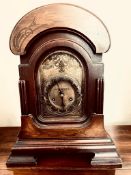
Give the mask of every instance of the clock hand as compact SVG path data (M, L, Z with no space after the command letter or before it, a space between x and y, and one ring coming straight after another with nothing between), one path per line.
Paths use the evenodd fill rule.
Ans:
M63 92L63 89L62 91L57 81L57 84L60 96L61 94L65 94Z
M57 84L60 96L62 101L61 105L62 105L64 111L65 106L64 101L64 93L62 89L60 87L57 81Z
M64 98L64 94L63 93L59 96L61 96L62 103L61 104L63 108L63 111L65 107Z

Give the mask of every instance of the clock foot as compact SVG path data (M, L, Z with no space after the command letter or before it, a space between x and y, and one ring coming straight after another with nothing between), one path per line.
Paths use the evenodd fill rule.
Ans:
M6 163L6 164L8 167L19 166L25 166L23 165L29 166L33 166L37 165L37 159L33 156L27 155L29 156L25 155L15 155L11 154L8 159Z
M97 153L96 152L95 156L91 161L91 166L97 168L105 168L103 167L108 168L106 167L113 168L121 168L122 166L122 161L118 154L116 153L118 152L108 152L108 153L103 155L103 153L99 153L101 152Z

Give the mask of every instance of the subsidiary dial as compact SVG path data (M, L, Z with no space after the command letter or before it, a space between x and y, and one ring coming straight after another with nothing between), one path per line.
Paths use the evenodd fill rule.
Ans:
M48 109L52 112L54 112L58 114L67 113L71 112L76 109L74 108L79 105L81 101L81 93L80 88L77 82L76 82L70 78L64 77L58 77L50 80L47 84L44 91L45 91L45 102L48 106Z

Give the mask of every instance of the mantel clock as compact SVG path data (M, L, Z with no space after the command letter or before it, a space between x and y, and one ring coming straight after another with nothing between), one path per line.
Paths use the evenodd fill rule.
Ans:
M38 164L40 160L48 154L59 154L68 154L83 155L87 157L88 166L93 167L121 167L121 160L114 144L111 138L104 129L103 102L103 95L104 87L102 54L108 50L110 46L110 37L106 27L100 19L90 12L77 6L69 4L51 4L49 5L40 7L33 10L27 14L17 23L12 32L10 40L10 48L13 53L20 56L19 74L20 78L19 82L19 86L21 106L21 128L16 143L12 148L11 153L7 162L7 166L31 165L32 166Z

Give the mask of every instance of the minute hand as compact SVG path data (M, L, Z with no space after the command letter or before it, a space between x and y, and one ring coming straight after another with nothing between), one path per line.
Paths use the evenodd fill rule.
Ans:
M58 88L61 99L62 103L61 104L63 108L63 111L65 106L64 101L64 93L62 89L60 88L58 82L57 84Z

